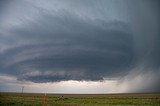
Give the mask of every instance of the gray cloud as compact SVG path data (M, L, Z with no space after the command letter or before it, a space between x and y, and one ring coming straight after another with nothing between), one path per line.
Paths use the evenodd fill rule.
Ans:
M121 92L134 92L132 93L137 92L141 93L144 92L142 93L151 92L160 92L159 86L160 87L159 81L160 79L159 77L160 73L159 69L148 68L148 66L138 65L140 66L136 66L138 67L132 69L129 73L129 74L119 80L117 84L117 88L122 90L118 91Z
M121 82L128 80L128 82L131 80L135 78L134 74L146 72L135 71L136 68L145 66L147 73L154 72L153 76L159 72L160 56L159 43L160 45L159 28L159 18L157 2L145 1L134 2L122 0L121 2L109 1L80 1L76 2L71 0L66 2L52 1L49 3L42 1L38 2L24 1L19 2L15 0L14 2L9 2L7 7L3 6L0 12L3 14L0 18L0 69L0 73L16 76L18 80L25 80L35 82L46 82L70 80L102 80L105 78L118 78L124 77ZM152 83L151 85L147 83L148 86L153 86L156 90L158 82L157 75L156 78L148 83ZM142 78L145 79L148 75L148 74ZM6 5L8 4L6 3L1 2ZM138 5L135 6L136 2ZM131 77L131 79L127 77Z
M16 28L11 30L11 32L15 37L17 39L27 42L27 41L31 43L23 46L19 46L11 49L6 50L5 52L1 53L2 57L4 58L2 63L4 68L4 72L12 73L9 71L14 69L13 74L17 75L17 73L21 72L20 79L31 80L37 82L45 81L74 80L102 80L106 76L116 76L120 74L124 74L126 69L131 67L133 61L134 55L134 51L132 38L132 34L129 32L127 24L117 21L112 22L108 23L102 20L96 20L92 22L91 20L84 20L80 19L74 15L65 12L65 11L61 11L57 13L63 12L63 15L61 17L57 16L53 16L48 14L42 14L41 19L36 22L38 23L30 22L27 28ZM32 76L26 75L30 70L38 70L41 74L36 75ZM55 73L55 70L58 70L57 74L51 74L45 75L44 72L48 70L53 73ZM58 74L62 72L61 71L65 72L62 74ZM121 27L117 30L116 27ZM72 17L70 18L64 18L66 17ZM83 73L80 76L79 73Z

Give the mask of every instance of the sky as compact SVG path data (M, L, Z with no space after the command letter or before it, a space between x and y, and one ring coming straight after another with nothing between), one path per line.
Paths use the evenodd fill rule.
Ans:
M0 3L0 92L21 92L22 85L24 88L24 92L51 93L128 93L151 92L160 92L160 36L160 2L157 0L44 0L1 0Z

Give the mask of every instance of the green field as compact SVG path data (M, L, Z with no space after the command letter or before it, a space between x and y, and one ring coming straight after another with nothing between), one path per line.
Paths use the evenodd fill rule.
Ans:
M91 94L93 95L85 94L47 94L47 106L160 106L160 94L156 93L138 94L139 93L135 94ZM20 94L22 93L0 93L0 106L44 106L44 94L28 93Z

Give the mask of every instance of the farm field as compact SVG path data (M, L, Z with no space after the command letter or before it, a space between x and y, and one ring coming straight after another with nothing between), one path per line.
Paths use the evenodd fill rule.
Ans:
M130 94L47 94L46 99L46 106L160 106L160 93L149 93L143 94L139 93L133 94L134 93ZM24 94L18 93L0 93L0 106L44 106L44 94L32 93L22 93Z

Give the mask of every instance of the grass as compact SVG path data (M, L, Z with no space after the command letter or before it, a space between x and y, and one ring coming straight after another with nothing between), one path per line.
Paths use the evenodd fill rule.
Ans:
M91 94L93 95L81 94L74 94L76 95L70 94L47 94L47 106L160 106L160 94L153 94L150 93L146 94L101 94L97 95ZM44 106L43 101L44 94L26 93L22 94L18 93L0 93L0 106Z

